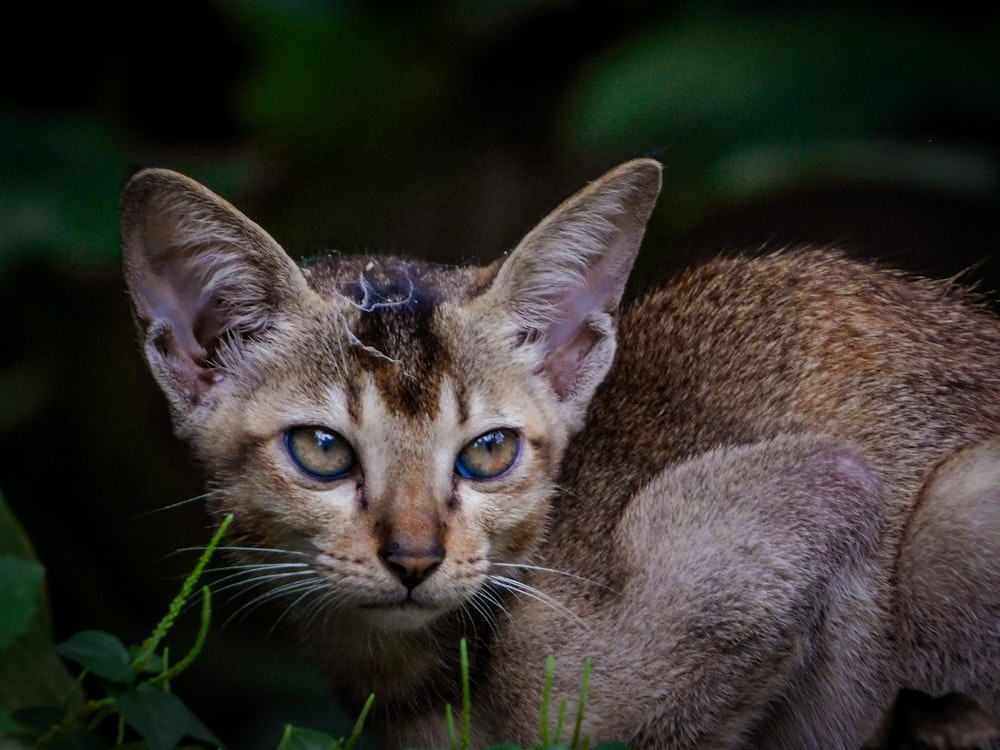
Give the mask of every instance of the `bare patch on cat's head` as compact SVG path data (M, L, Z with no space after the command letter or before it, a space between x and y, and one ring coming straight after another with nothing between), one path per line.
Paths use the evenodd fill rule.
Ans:
M332 253L307 260L303 265L303 271L310 286L324 297L341 296L364 308L405 298L412 292L433 305L446 300L461 302L481 294L493 280L499 265L454 267L404 259L392 256L342 256Z

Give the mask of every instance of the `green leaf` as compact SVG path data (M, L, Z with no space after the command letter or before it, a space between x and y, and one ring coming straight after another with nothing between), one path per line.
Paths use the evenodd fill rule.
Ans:
M598 743L590 750L630 750L629 746L622 742L606 740Z
M177 696L147 684L143 684L129 690L113 694L117 708L127 723L147 741L151 750L174 750L182 738L188 738L208 743L217 747L223 745L187 707Z
M0 703L12 711L31 706L62 705L73 690L74 682L64 664L52 651L51 627L48 610L41 591L41 582L33 585L34 604L30 623L4 648L0 646ZM29 581L42 571L29 539L0 495L0 555L4 558L19 559L21 563L5 563L5 588L14 580L14 587L28 588ZM8 632L19 629L17 618L23 616L27 608L24 603L14 603L5 599L0 605L0 620L5 621Z
M56 646L55 650L59 655L84 667L94 674L112 682L128 684L134 681L136 675L129 663L129 651L118 638L104 631L88 630L76 634L66 641Z
M165 660L161 654L146 654L143 650L141 646L133 645L129 647L130 659L133 665L139 666L141 672L157 674L163 671L166 666ZM140 654L143 658L141 665L137 661Z
M34 730L29 726L17 720L12 714L9 709L0 704L0 737L33 734Z
M281 741L280 750L338 750L341 742L321 732L287 725Z
M44 568L38 562L9 555L0 557L0 649L10 645L17 636L27 631L40 602L41 586L44 575Z

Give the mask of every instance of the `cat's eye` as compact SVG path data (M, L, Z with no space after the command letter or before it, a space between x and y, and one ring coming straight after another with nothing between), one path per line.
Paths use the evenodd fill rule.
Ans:
M332 481L345 477L354 469L356 462L354 450L346 439L338 433L322 427L310 426L299 426L285 432L285 444L289 455L298 468L311 477L323 481Z
M520 437L516 431L506 428L502 428L485 433L466 445L458 455L455 464L455 470L461 476L468 479L480 480L496 478L508 471L517 460L520 450Z

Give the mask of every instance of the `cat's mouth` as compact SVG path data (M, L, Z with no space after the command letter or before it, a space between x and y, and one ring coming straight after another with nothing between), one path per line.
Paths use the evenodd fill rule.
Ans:
M405 599L399 601L391 602L364 603L359 605L359 609L368 610L381 611L402 610L414 609L432 611L440 611L441 607L434 603L417 601L408 595Z
M360 604L358 608L370 625L382 630L395 631L415 630L426 626L445 612L446 608L432 602L425 602L414 600L408 593L407 598L393 602L373 602Z

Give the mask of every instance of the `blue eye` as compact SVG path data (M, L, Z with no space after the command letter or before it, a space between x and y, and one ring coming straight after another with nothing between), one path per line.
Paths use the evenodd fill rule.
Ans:
M345 438L333 431L322 427L303 426L289 429L285 435L285 444L289 455L298 468L311 477L323 481L332 481L345 477L354 469L356 462L354 450Z
M512 429L502 428L485 433L466 445L458 455L455 464L455 471L461 476L467 479L481 480L497 478L508 471L516 463L520 450L520 436Z

